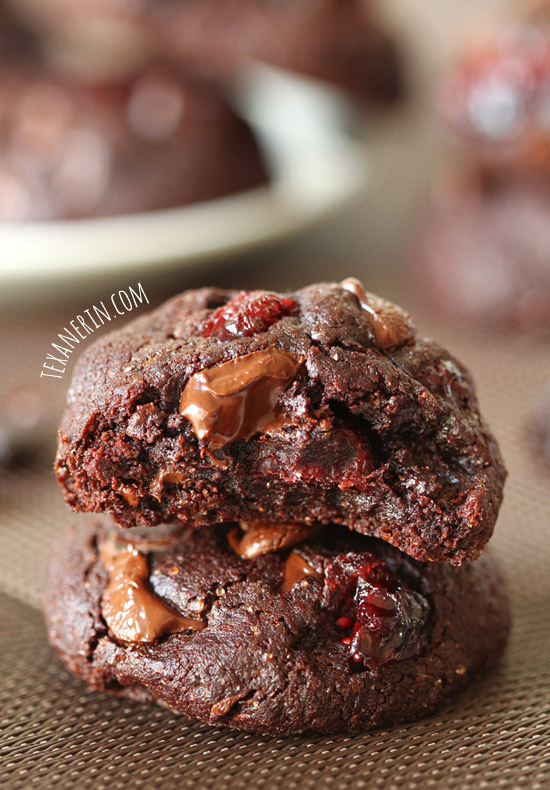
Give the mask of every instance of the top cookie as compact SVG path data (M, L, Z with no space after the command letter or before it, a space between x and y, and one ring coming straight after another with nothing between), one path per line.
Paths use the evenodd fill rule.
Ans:
M479 553L492 532L500 504L505 473L496 443L479 413L472 380L462 365L434 341L416 338L411 318L396 306L365 291L356 280L318 284L285 296L263 291L241 293L204 289L178 295L154 312L99 340L82 355L75 371L60 432L56 471L69 505L79 511L109 512L121 526L150 525L179 520L199 524L236 521L343 523L362 533L382 538L419 560L447 561L455 565Z

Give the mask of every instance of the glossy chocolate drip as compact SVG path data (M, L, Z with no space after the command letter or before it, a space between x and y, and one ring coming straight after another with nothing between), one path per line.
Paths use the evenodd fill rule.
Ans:
M209 369L203 370L191 377L183 390L179 410L191 423L198 438L208 440L210 448L216 449L236 439L248 439L269 423L274 417L278 398L296 374L303 361L300 356L274 348L251 353Z
M279 592L285 593L291 590L295 584L305 577L313 575L317 576L316 571L296 552L291 552L288 556L284 564L283 576L283 580L279 588Z
M129 545L124 551L116 551L111 545L104 545L101 550L101 557L109 574L109 579L102 600L102 611L103 617L113 635L122 642L131 643L151 643L165 635L190 630L200 630L206 626L205 621L186 618L173 610L154 594L149 585L149 566L147 557Z
M249 559L295 545L309 537L315 531L315 527L307 524L285 523L266 523L258 522L248 524L244 522L241 526L245 530L243 535L240 528L236 527L228 533L228 540L233 550L243 558Z
M367 315L377 346L382 349L398 347L412 341L415 336L415 328L411 318L407 313L392 303L364 290L362 285L356 278L347 278L340 283L341 287L356 297L362 309Z

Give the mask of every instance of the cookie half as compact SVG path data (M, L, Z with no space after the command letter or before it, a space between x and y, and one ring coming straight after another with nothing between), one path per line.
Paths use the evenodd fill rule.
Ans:
M357 731L424 717L493 663L505 646L509 623L508 606L503 578L490 552L458 568L415 562L390 546L334 525L280 551L242 556L242 533L236 525L177 530L171 535L130 544L102 523L77 527L56 545L50 567L45 606L50 641L67 666L92 687L144 701L153 701L211 724L226 725L258 733L279 733Z
M121 526L155 525L176 520L196 524L242 521L341 523L389 542L417 559L459 563L479 553L492 532L500 504L505 474L496 443L479 413L472 380L465 368L435 341L416 338L411 318L397 306L364 291L356 280L335 284L317 284L291 294L223 292L212 288L183 293L154 312L91 345L77 364L61 429L56 468L68 505L79 511L109 512Z

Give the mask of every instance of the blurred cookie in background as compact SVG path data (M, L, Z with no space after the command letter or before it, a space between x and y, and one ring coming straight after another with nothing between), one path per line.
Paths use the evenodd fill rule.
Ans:
M431 202L421 227L413 260L413 281L421 294L429 296L435 309L487 325L498 324L530 331L550 331L550 29L542 25L522 24L505 29L480 48L467 49L442 84L437 108L447 130L452 132L455 145L450 157L449 172L436 175Z
M218 81L227 82L244 66L256 59L334 83L364 98L385 101L395 100L402 92L402 76L398 50L393 40L378 21L372 9L359 0L286 0L274 3L266 0L166 0L160 3L149 0L16 0L9 0L15 12L43 38L43 47L49 59L69 70L90 77L119 77L131 73L161 53L174 58L187 67Z
M431 307L443 314L450 313L483 325L496 324L531 331L550 331L550 181L513 178L479 170L465 171L458 168L450 175L440 176L429 208L419 232L412 265L412 279L415 290L430 299Z
M440 93L439 108L440 114L448 128L454 132L460 142L468 146L470 155L477 157L488 165L550 178L550 28L526 24L506 29L483 45L467 51L443 84Z
M121 79L131 76L156 57L162 48L151 25L150 13L157 4L151 0L58 0L7 0L7 4L16 18L39 37L41 49L47 60L60 68L80 77L92 80Z
M248 126L234 114L215 89L181 77L169 68L149 68L133 79L122 83L97 85L80 83L37 66L21 64L4 69L0 79L0 220L9 221L79 218L141 212L199 202L253 187L266 182L267 176L260 151Z
M275 3L264 0L207 0L191 2L168 0L159 7L158 24L176 58L210 76L226 79L251 62L258 60L338 85L361 98L385 102L394 100L401 95L403 87L401 64L398 49L393 39L380 24L371 5L355 0L285 0Z

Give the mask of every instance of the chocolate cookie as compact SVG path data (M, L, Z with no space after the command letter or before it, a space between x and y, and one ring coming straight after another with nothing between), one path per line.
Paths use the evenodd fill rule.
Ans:
M275 553L242 558L232 547L231 535L240 529L234 525L181 530L168 544L128 544L100 525L78 527L54 547L46 593L45 609L51 643L70 669L94 688L145 701L153 701L212 724L226 725L254 732L286 735L306 731L358 731L422 717L432 712L494 662L505 646L509 622L507 598L499 568L488 551L476 562L453 568L444 564L420 564L383 543L332 525L308 540Z
M152 525L180 520L197 524L265 519L271 522L337 522L386 540L419 560L444 560L456 565L479 553L491 534L499 508L505 474L497 446L480 415L471 378L462 365L434 341L416 338L411 318L398 307L364 290L356 280L338 284L317 284L288 295L266 292L238 293L207 289L180 294L157 310L91 345L77 364L60 433L56 470L69 505L79 511L109 512L121 526Z
M118 85L88 86L62 79L46 72L39 66L14 66L3 70L0 76L0 221L61 219L122 214L167 208L202 201L257 186L268 179L260 152L249 127L235 116L217 93L201 85L180 79L178 75L166 69L149 69L130 82Z
M490 173L477 169L466 179L463 170L453 178L445 180L437 190L418 235L418 244L410 266L415 289L431 299L432 307L446 314L452 313L481 324L548 332L550 326L550 181L494 172Z

